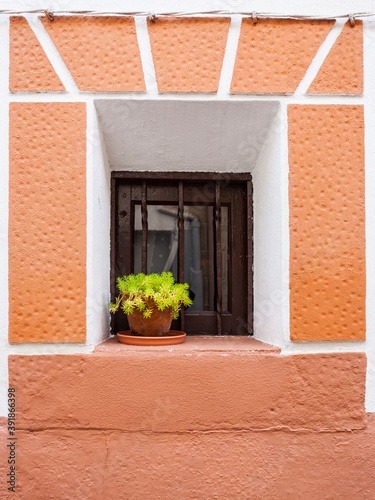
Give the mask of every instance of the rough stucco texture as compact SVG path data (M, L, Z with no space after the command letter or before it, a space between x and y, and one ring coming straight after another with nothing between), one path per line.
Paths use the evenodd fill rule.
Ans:
M64 91L65 88L56 74L50 62L25 18L19 17L10 17L10 42L9 87L10 91Z
M286 428L291 429L336 430L359 429L365 426L364 400L366 367L366 356L362 353L318 354L287 356L266 352L258 353L243 351L227 353L210 351L196 352L169 348L135 351L116 345L107 352L99 351L89 355L78 355L9 356L9 384L17 390L17 428L30 430L63 428L68 429L113 429L132 432L143 431L172 432Z
M332 21L306 21L263 19L259 20L257 24L253 24L251 19L243 19L231 87L231 93L293 93L305 74L314 56L330 30L332 25Z
M85 340L86 254L86 124L85 103L10 103L10 160L9 183L9 342L80 342Z
M217 92L226 45L230 19L201 19L194 18L184 19L158 18L153 22L149 22L148 26L157 82L159 92Z
M366 281L365 258L364 138L364 126L363 107L338 105L302 106L294 105L288 107L289 125L289 159L290 237L290 327L292 340L312 341L317 340L364 340L366 331L365 314Z
M155 500L210 500L214 499L259 500L326 500L330 499L351 500L370 500L374 498L375 471L375 419L371 415L367 428L363 431L332 433L274 431L268 432L239 431L207 433L125 433L117 431L50 430L34 432L18 431L17 452L17 492L1 498L25 500L77 499L94 500L100 499Z
M345 25L343 29L325 60L312 84L308 89L308 93L329 94L363 94L363 23L357 20L353 28L348 21Z
M65 16L56 18L52 23L46 17L41 18L44 25L78 87L82 91L121 92L140 91L145 91L145 86L135 27L134 19L125 17L99 17Z

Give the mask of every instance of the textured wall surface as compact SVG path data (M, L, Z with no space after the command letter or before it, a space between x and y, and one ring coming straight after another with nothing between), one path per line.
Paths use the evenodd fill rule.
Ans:
M97 17L65 16L56 18L52 23L46 17L42 18L43 23L66 65L80 90L87 91L127 92L132 91L145 91L145 86L134 22L134 18L118 17Z
M226 45L230 19L182 19L158 18L155 22L148 22L150 40L159 92L217 92Z
M128 348L109 340L90 354L66 354L91 345L39 346L34 342L80 342L86 339L86 252L88 256L88 286L97 301L87 307L103 307L103 295L90 285L97 266L101 265L90 224L97 224L97 212L105 217L103 199L92 190L92 176L108 195L110 189L96 176L92 97L72 90L70 95L41 96L46 99L88 101L87 147L85 103L11 103L10 115L9 280L9 341L35 344L8 347L1 353L3 365L8 352L22 352L30 355L10 357L10 385L17 388L17 492L9 498L39 500L84 498L171 499L342 499L368 500L374 498L375 419L365 415L366 354L340 353L281 355L278 349L263 347L255 353L236 338L231 349L207 338L199 349L190 338L183 345L157 349ZM330 21L261 20L256 24L243 19L237 53L235 44L240 24L232 23L223 72L229 19L159 19L138 29L139 46L133 18L55 17L55 22L41 20L81 92L144 92L144 69L152 99L164 99L154 94L153 64L159 92L217 92L221 76L220 99L228 90L234 62L232 93L293 94L314 59L314 67L323 62L322 51L314 58L334 23ZM289 106L290 226L290 323L292 340L356 340L365 338L364 122L362 106L294 106ZM345 26L308 92L319 94L360 94L363 88L362 25L357 20L355 28ZM64 90L26 20L10 21L10 91ZM0 471L3 486L8 471L5 422L0 420ZM275 167L284 166L272 180L287 203L286 158ZM288 215L282 215L277 230L284 234L281 255L288 255ZM56 52L47 50L52 62L68 87L69 76ZM272 315L273 295L264 295L255 306ZM276 325L278 345L290 346L287 327ZM86 146L88 153L88 202L90 209L86 246ZM4 68L7 63L7 29L0 50ZM278 98L282 112L293 97ZM276 133L288 126L283 114ZM279 265L289 269L284 257L275 256ZM297 342L292 347L302 353L306 345ZM2 127L2 141L7 142L7 126ZM31 93L26 100L40 101L41 97ZM262 170L265 188L270 170ZM363 344L372 360L371 343ZM345 103L346 96L326 101ZM60 355L38 355L53 350ZM244 154L250 151L249 143L244 143ZM271 235L275 227L264 225ZM367 385L372 380L370 363ZM7 88L2 101L7 105ZM352 349L348 342L341 349Z
M9 89L12 91L64 91L65 88L56 74L49 60L27 21L21 17L10 17L10 40L9 55L10 59L9 74Z
M372 500L374 496L375 470L375 421L372 416L366 429L362 431L337 433L272 431L266 432L237 431L208 433L126 433L110 430L41 430L34 432L18 431L17 492L8 496L4 493L2 498L25 500L77 499L92 500L102 499L153 500L209 500L213 499L260 500L266 499L291 500L320 500L324 499L359 500ZM0 459L5 456L5 433L0 431Z
M69 16L57 17L51 23L44 15L41 20L80 90L89 91L120 92L145 91L145 86L135 26L134 18ZM333 21L305 21L270 19L261 19L254 25L251 19L243 18L231 88L233 93L293 93L296 89L333 24ZM156 22L147 22L159 92L217 92L228 35L229 19L217 18L169 18L157 17ZM346 25L327 57L316 78L309 89L309 93L338 94L361 94L363 90L363 40L362 23L357 20L355 26ZM65 90L26 20L20 17L11 19L10 54L10 90L15 91L42 91Z
M86 124L85 103L12 103L10 107L9 232L9 342L80 342L85 340L86 330L86 180Z
M362 94L363 90L363 25L361 21L356 21L355 25L351 26L349 22L345 24L343 29L324 62L312 84L308 89L308 93L329 94Z
M366 282L365 254L364 129L363 107L339 105L304 106L293 105L288 107L289 122L290 244L290 327L292 340L360 340L365 338L366 329L365 318Z
M285 356L270 351L252 352L242 347L221 351L213 351L210 347L192 348L190 339L187 344L154 349L142 348L135 351L114 341L109 341L91 355L79 355L9 356L10 386L17 390L18 427L23 429L62 428L85 428L126 430L131 432L149 430L164 432L202 431L214 430L288 428L293 429L336 430L359 429L365 426L364 400L366 365L366 355L362 353L320 354ZM166 405L169 414L164 418L150 423L153 414L163 410Z
M333 21L299 21L289 20L261 19L257 24L253 24L251 19L243 19L231 87L231 91L235 93L293 93L302 79L318 49L332 27Z

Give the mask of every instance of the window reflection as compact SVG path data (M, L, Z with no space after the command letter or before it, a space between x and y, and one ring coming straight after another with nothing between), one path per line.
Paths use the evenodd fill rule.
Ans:
M215 271L214 210L213 206L194 206L184 206L184 281L188 283L194 295L193 304L188 311L212 311L216 310L215 281ZM171 271L177 282L178 276L178 207L171 205L147 205L148 222L147 243L147 273L158 273ZM228 207L223 206L221 217L222 274L222 311L228 310L228 229ZM134 235L134 273L141 273L142 226L141 206L135 204Z

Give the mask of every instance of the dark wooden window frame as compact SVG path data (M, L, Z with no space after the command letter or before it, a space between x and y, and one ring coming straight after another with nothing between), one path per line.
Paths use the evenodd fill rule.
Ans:
M147 202L157 204L170 203L178 206L179 247L178 254L178 281L184 282L184 225L183 212L185 204L192 204L192 185L201 186L205 191L204 197L207 204L214 207L214 226L216 246L215 258L216 276L216 311L182 312L178 321L173 323L172 328L184 330L187 321L193 334L204 335L251 335L253 330L253 205L252 198L253 194L251 174L183 172L112 172L111 181L111 293L112 301L116 294L116 276L133 273L134 251L134 236L133 232L134 203L141 205L142 223L142 272L146 272L147 258ZM220 234L222 205L228 205L235 213L232 217L232 226L240 225L232 233L229 244L230 262L230 275L229 288L232 299L229 312L221 310L221 241ZM112 333L127 329L127 321L124 313L112 317ZM168 188L174 192L172 197L168 194L165 199L160 199L160 192L164 189L166 193ZM204 204L201 199L198 204Z

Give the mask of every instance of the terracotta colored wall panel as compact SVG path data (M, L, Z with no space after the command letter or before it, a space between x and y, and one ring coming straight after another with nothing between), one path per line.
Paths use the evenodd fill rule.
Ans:
M58 77L44 51L25 18L21 17L10 17L10 48L9 87L10 91L64 91L65 88Z
M255 353L247 350L225 352L186 348L174 349L170 346L151 350L146 348L137 351L109 341L105 350L99 350L90 355L9 356L10 386L17 388L17 426L24 429L59 428L76 428L115 429L134 432L139 431L175 432L241 429L266 430L277 428L328 430L360 429L365 426L364 400L366 369L366 355L362 353L316 354L292 356L283 356L270 352ZM162 413L165 418L157 418Z
M308 90L309 93L318 94L363 94L363 25L361 21L357 21L353 27L347 22L324 62L312 84Z
M155 22L149 22L148 27L158 87L159 92L217 92L226 45L230 19L178 18L157 18Z
M231 91L235 93L293 93L305 74L314 56L330 30L332 25L332 21L305 21L266 19L259 20L257 24L253 24L251 19L243 19L231 87Z
M289 160L290 174L289 178L290 216L290 324L292 340L365 340L365 307L366 285L365 251L364 119L362 106L302 106L294 105L288 107L289 123Z
M367 427L364 431L332 433L274 431L266 432L229 431L209 433L124 433L119 431L79 430L48 430L36 432L18 430L17 447L17 492L1 498L21 500L81 499L90 500L105 499L158 500L207 500L211 499L256 500L266 499L273 500L321 500L325 499L370 500L374 498L375 471L375 457L373 445L375 438L375 417L371 416ZM4 438L2 451L7 448ZM159 419L165 414L159 413Z
M9 342L80 342L85 340L86 256L86 182L85 178L86 144L86 125L85 104L79 103L11 103L10 109L9 238Z
M93 17L65 16L57 17L51 22L43 16L42 21L56 47L80 90L87 91L119 92L140 91L145 91L145 86L135 27L134 18L118 17Z

